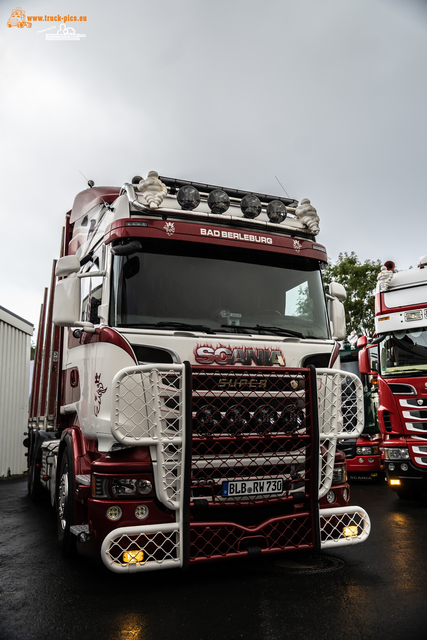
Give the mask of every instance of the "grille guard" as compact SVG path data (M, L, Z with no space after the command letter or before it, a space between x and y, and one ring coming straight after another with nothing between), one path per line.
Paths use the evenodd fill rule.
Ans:
M125 368L113 380L113 400L111 430L115 439L126 445L149 446L153 464L157 500L175 512L176 522L172 524L147 525L114 529L104 540L101 551L102 559L108 568L117 572L144 571L183 566L188 563L188 536L189 530L187 505L190 499L184 480L190 473L187 451L191 437L191 389L184 369L191 369L188 365L143 365ZM332 369L319 369L315 371L317 402L312 404L311 411L318 414L320 454L318 467L318 498L323 497L331 487L337 439L355 438L363 431L363 391L361 382L356 375ZM369 517L361 507L349 507L344 509L318 509L313 513L318 520L317 543L322 549L362 542L368 537L370 529ZM123 552L130 550L144 550L144 560L123 562ZM288 389L281 394L275 393L274 398L293 396L298 399L299 390ZM294 375L308 370L276 370L271 375ZM358 526L358 535L344 536L343 529ZM251 375L256 376L266 373L254 368ZM310 413L310 408L305 408L305 414ZM239 375L234 367L233 375Z

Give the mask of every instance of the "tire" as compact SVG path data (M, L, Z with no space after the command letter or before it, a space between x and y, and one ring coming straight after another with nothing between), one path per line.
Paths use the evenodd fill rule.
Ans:
M70 557L75 554L76 546L76 537L71 533L70 528L73 523L73 518L74 504L73 500L74 490L74 479L73 458L70 444L67 444L62 454L59 466L59 472L56 491L57 523L58 539L62 554L66 557Z
M42 459L41 450L41 446L43 441L40 435L37 431L33 431L30 437L30 442L28 460L28 471L27 482L28 494L33 502L39 502L44 494L44 490L40 478L40 471Z

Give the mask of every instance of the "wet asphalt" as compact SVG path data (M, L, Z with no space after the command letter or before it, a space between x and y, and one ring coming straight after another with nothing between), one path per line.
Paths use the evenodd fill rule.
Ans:
M365 507L372 519L372 533L365 543L326 552L321 556L286 555L199 566L184 573L173 570L126 576L111 573L103 566L81 557L64 561L57 547L55 513L48 504L35 505L28 499L25 479L0 481L0 640L232 640L242 638L246 640L427 640L427 500L403 503L383 482L377 485L351 484L352 503Z

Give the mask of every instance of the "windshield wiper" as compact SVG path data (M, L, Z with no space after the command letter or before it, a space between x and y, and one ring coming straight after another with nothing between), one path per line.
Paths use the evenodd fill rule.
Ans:
M193 330L203 332L210 334L215 334L216 332L208 326L200 324L195 324L187 323L172 321L163 321L155 323L142 323L137 326L144 327L167 328L175 328L185 330Z
M262 331L267 331L271 332L275 334L298 337L298 338L302 338L303 334L299 332L275 326L263 325L258 324L254 326L248 326L236 325L238 326L221 325L221 327L225 327L233 329L239 334L239 329L243 329L245 331L256 331L261 334Z

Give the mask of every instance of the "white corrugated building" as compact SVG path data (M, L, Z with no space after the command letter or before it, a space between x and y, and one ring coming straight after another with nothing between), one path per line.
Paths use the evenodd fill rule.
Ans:
M34 328L32 324L0 306L0 477L11 475L20 474L26 469L27 465L25 454L26 450L23 446L24 432L27 428L29 404L30 360L31 339Z

